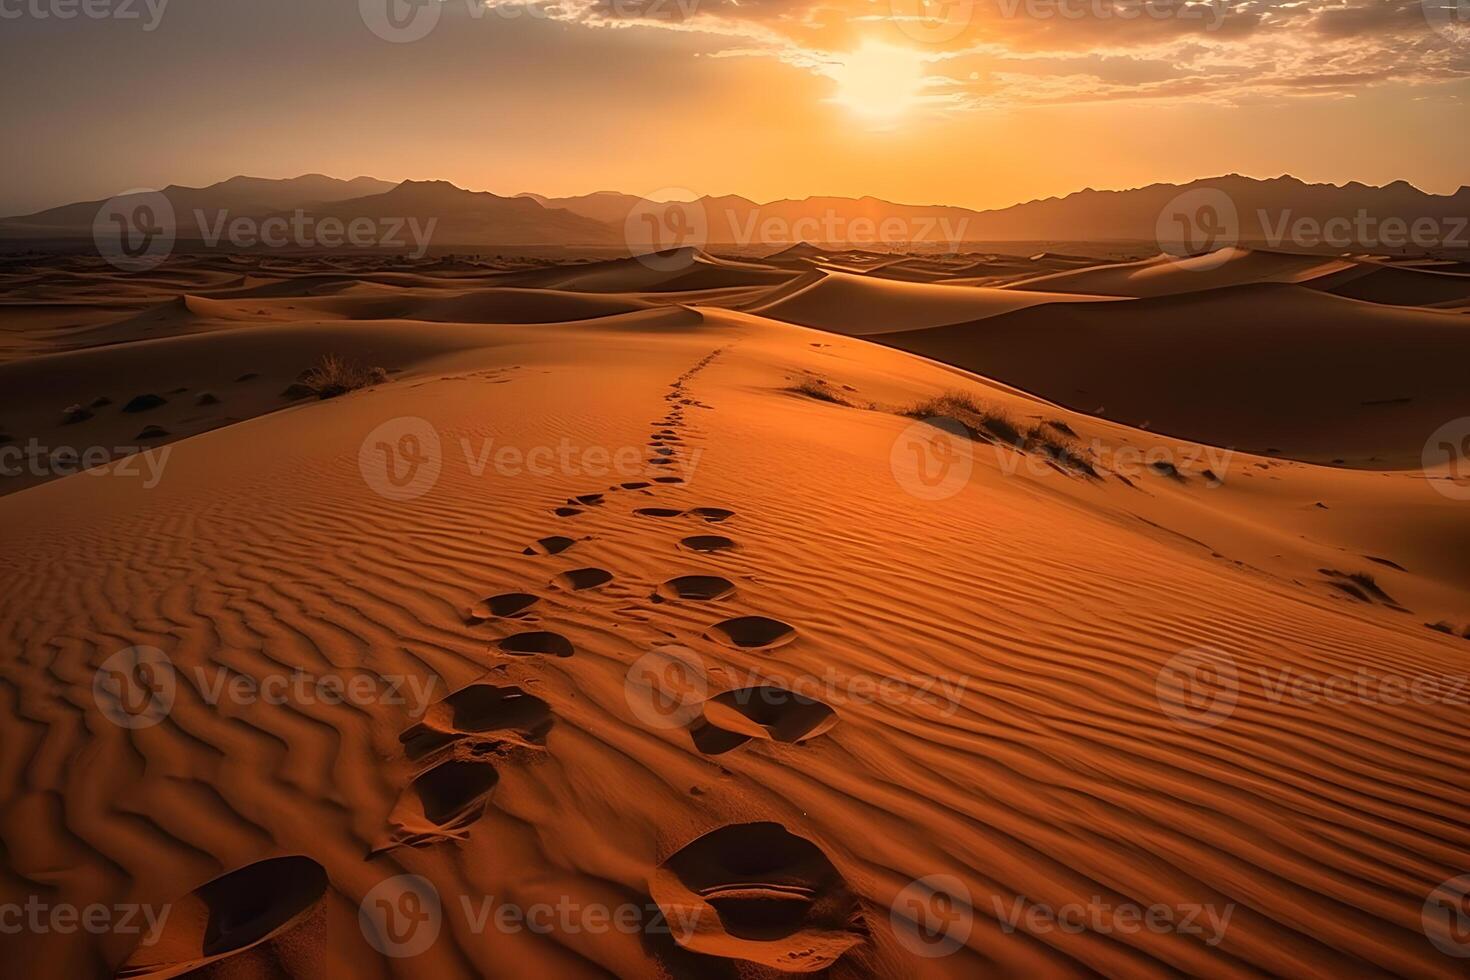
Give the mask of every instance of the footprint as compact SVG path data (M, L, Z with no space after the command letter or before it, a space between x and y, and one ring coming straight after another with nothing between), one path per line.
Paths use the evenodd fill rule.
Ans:
M681 539L681 545L691 550L702 553L709 553L736 549L736 544L732 539L719 535L696 535Z
M567 501L567 505L574 505L579 504L587 506L594 506L602 504L605 498L605 494L600 492L579 495Z
M475 604L470 610L467 619L472 623L479 623L495 618L510 618L522 616L536 603L540 601L540 597L528 593L512 592L489 597Z
M681 516L685 511L671 508L650 507L634 509L633 514L640 516L659 518L672 518Z
M581 508L570 506L562 506L555 509L553 512L557 517L568 517L575 516L584 512Z
M482 816L485 799L498 780L498 772L489 762L471 759L449 759L425 771L412 782L411 791L417 798L424 817L438 828L463 826Z
M654 595L656 601L667 599L714 600L726 598L735 592L734 584L726 578L708 575L689 575L673 578L661 584Z
M763 822L728 825L703 835L669 857L656 870L648 887L668 922L685 924L673 933L676 943L702 954L749 961L784 972L814 972L831 966L846 952L865 941L859 901L835 867L814 843L790 833L779 823Z
M702 716L690 728L696 747L706 754L722 754L754 738L761 738L784 743L798 743L822 735L837 724L837 715L828 705L776 686L759 686L728 691L706 700Z
M657 457L647 460L648 465L670 465L675 461L669 458L663 457Z
M157 978L193 975L242 976L311 975L318 971L317 959L326 939L325 897L330 883L322 864L300 855L270 858L240 867L206 883L166 907L171 912L157 935L146 935L118 969L118 977Z
M489 731L509 733L512 740L524 745L542 746L555 719L547 703L517 687L475 683L452 693L430 707L422 720L404 730L399 737L408 759L416 761L464 738Z
M791 641L797 635L794 627L778 620L762 616L745 616L729 619L710 627L709 632L713 638L737 647L751 649L776 647Z
M620 487L625 490L638 490L648 488L651 484L645 481L632 481L620 484Z
M684 478L676 476L660 476L654 478L654 482L662 484L681 484L685 482Z
M556 535L541 538L532 545L524 549L523 553L529 555L539 554L546 555L555 555L567 550L575 544L575 539L564 536Z
M574 649L570 641L559 634L548 631L528 631L511 635L498 641L497 646L503 652L515 655L524 655L545 654L565 658L573 655Z
M713 507L698 507L687 511L691 515L699 517L710 523L721 523L735 515L734 511L729 509Z
M581 591L596 588L611 582L614 577L612 573L600 568L588 567L564 572L558 575L552 580L554 584L570 591Z

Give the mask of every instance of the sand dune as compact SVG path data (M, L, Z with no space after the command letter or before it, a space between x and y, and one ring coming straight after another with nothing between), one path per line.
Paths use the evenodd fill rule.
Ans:
M1470 276L1435 269L1399 268L1368 263L1362 263L1336 273L1314 279L1309 285L1336 295L1378 303L1403 306L1435 306L1447 308L1459 308L1470 305Z
M838 272L814 272L746 308L752 313L854 336L918 329L992 316L1043 303L1104 301L1107 297L914 283L885 280Z
M1120 303L1045 306L943 328L870 335L872 339L987 374L1072 408L1202 442L1325 462L1339 460L1383 469L1418 465L1426 436L1445 421L1470 413L1470 398L1459 366L1470 353L1470 324L1455 314L1387 307L1332 296L1295 285L1261 284Z
M1240 248L1230 248L1190 258L1179 258L1163 254L1136 262L1101 265L1024 279L1011 283L1009 288L1064 293L1081 293L1142 298L1183 293L1243 284L1268 282L1301 283L1351 267L1352 263L1346 260Z
M637 258L617 259L507 274L500 278L504 285L592 292L670 292L777 284L790 278L791 273L757 264L719 260L692 248L683 248L655 254L642 260Z
M158 482L79 473L0 498L0 824L0 901L174 904L159 945L122 935L37 933L6 955L19 976L164 976L205 965L219 975L748 977L823 971L830 977L1461 976L1424 935L1424 901L1470 854L1462 704L1283 697L1282 677L1463 675L1470 622L1470 522L1415 469L1389 470L1415 428L1464 414L1465 318L1272 283L1123 301L1051 300L998 313L996 292L831 274L773 298L864 323L967 312L963 323L858 337L685 301L562 323L345 319L345 313L518 310L519 292L479 281L450 290L411 285L169 301L176 334L0 364L0 418L14 435L104 443L155 420L179 435ZM1225 717L1206 730L1181 723L1160 672L1199 647L1223 652L1239 681ZM1200 909L1200 930L1038 929L1005 921L1007 910L1099 905ZM654 293L680 278L625 261L534 271L597 309ZM383 382L328 400L281 400L280 388L327 351L398 369ZM485 895L500 906L630 910L638 928L475 929ZM119 650L156 648L173 683L167 711L130 713ZM367 699L221 697L220 681L300 677L366 686ZM1384 453L1374 473L1223 450L1136 427L1148 411L1153 429L1298 452ZM947 429L910 413L955 390L990 412L989 427ZM968 894L941 909L965 930L938 935L913 899L934 876L951 876ZM437 935L405 958L383 908L416 913L438 907ZM110 394L91 419L61 426L61 406ZM702 262L693 271L717 281L760 273ZM294 320L231 320L254 303ZM373 466L401 449L411 475ZM532 450L568 454L533 470ZM527 302L572 309L566 294Z

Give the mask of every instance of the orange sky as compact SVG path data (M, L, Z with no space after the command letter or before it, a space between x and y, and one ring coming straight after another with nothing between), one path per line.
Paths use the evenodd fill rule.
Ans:
M1120 8L1099 0L956 0L932 9L914 0L566 0L551 10L453 0L387 21L385 0L196 0L187 4L153 0L163 8L156 21L7 19L0 82L9 91L6 128L21 152L0 192L0 214L168 183L204 184L235 174L442 178L473 189L564 195L611 188L641 194L671 186L764 199L829 193L986 208L1091 187L1117 188L1231 172L1337 182L1406 180L1443 194L1469 182L1470 36L1463 25L1399 0L1259 0ZM426 26L414 16L432 18L421 38L393 41L380 35Z

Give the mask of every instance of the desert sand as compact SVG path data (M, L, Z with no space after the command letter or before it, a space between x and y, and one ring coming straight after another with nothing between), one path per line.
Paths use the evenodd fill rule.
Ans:
M1470 856L1465 690L1418 702L1281 696L1283 677L1456 678L1470 672L1470 474L1421 467L1428 434L1470 410L1470 277L1462 270L1236 250L1201 260L1090 264L1073 256L835 257L811 248L736 260L698 252L584 262L180 255L152 272L123 275L94 259L10 259L0 273L0 430L12 445L108 447L117 458L86 474L35 468L1 478L0 900L170 906L160 940L53 933L0 938L14 976L670 977L746 977L825 969L831 977L1464 976L1424 933L1425 899ZM688 930L479 930L460 898L624 908L695 924ZM443 903L438 938L409 957L375 949L358 917L395 875L422 875ZM1099 904L1229 909L1228 928L1166 931L1015 927L1007 910ZM1160 670L1195 649L1224 652L1238 677L1229 715L1203 727L1168 711ZM133 728L105 710L115 654L141 645L161 651L176 682L167 712ZM951 948L930 956L901 896L932 875L963 883ZM218 698L213 683L302 673L401 697ZM323 400L290 389L326 354L383 370L364 388Z

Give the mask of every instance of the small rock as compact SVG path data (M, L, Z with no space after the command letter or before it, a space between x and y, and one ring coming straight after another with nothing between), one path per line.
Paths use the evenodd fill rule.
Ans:
M219 404L221 400L210 391L202 391L197 396L194 403L201 406Z
M93 413L88 409L79 404L74 404L64 409L62 413L62 422L67 425L81 422L93 417Z
M133 397L121 410L126 413L136 413L152 409L167 403L167 399L152 393L147 393Z

